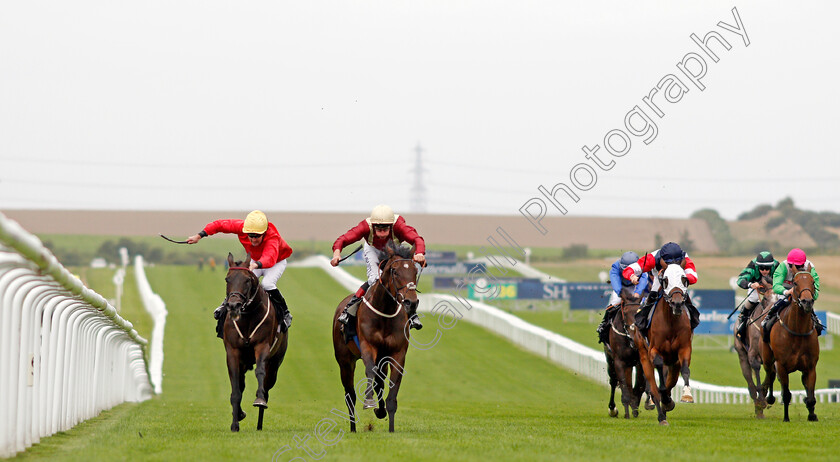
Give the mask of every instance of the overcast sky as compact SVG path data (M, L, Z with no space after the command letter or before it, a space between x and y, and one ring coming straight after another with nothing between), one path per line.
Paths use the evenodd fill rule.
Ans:
M438 1L325 2L109 1L3 2L0 6L0 209L75 209L368 211L378 203L386 202L405 215L415 211L411 191L416 179L416 145L422 146L422 184L427 212L516 215L531 200L530 213L560 213L538 189L552 190L569 215L684 216L708 206L730 219L760 203L774 203L788 195L803 209L840 211L838 144L838 2L666 2ZM701 40L714 30L732 47L728 50L712 35L708 44L718 63L689 37L693 33ZM567 184L579 203L554 187ZM582 147L601 148L587 160ZM658 86L669 87L672 102L667 101Z

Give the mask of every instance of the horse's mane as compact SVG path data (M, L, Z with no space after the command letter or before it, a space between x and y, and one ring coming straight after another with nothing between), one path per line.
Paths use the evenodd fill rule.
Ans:
M402 246L398 246L394 244L394 242L389 240L386 245L386 248L392 249L395 255L403 258L410 259L413 257L414 249L413 247ZM377 249L378 254L380 261L384 262L389 257L386 251Z

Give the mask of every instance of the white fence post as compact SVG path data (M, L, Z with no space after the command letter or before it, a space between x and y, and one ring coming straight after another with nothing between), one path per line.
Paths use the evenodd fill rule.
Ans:
M145 339L139 336L130 323L119 316L104 298L84 286L62 266L37 238L0 213L0 457L8 457L38 442L41 437L68 429L81 421L95 416L103 410L125 401L137 402L148 399L152 393L144 358Z

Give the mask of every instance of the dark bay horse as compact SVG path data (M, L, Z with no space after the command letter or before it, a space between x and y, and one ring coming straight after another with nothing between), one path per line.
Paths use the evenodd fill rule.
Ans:
M349 411L350 431L356 432L356 417L355 413L356 393L354 374L357 360L362 359L365 369L366 380L360 381L358 385L366 384L364 409L376 408L374 412L377 418L382 419L386 416L386 404L389 421L389 432L394 432L394 425L398 394L402 378L409 341L408 318L406 311L415 311L419 302L416 290L418 271L412 258L413 249L395 246L390 243L380 258L381 276L368 290L359 305L356 318L358 339L358 345L353 342L345 343L338 318L351 296L340 302L334 313L332 331L335 358L340 368L340 375L345 394L345 402ZM386 403L384 399L384 384L390 370L389 389Z
M808 411L808 421L818 421L815 411L816 398L814 393L816 380L816 366L819 359L819 350L818 337L811 315L814 306L815 284L808 265L804 270L795 273L792 280L791 304L780 311L778 320L771 328L769 345L762 342L762 356L766 373L765 384L769 384L770 393L772 393L772 383L777 373L782 387L782 395L784 406L784 421L789 422L788 408L792 397L789 387L789 374L800 370L802 383L806 390L805 404Z
M764 275L759 282L760 286L758 290L761 296L761 301L746 320L747 326L745 335L743 339L737 335L738 325L735 326L734 347L738 355L742 373L748 385L748 389L755 406L755 416L760 419L764 418L764 410L768 405L760 388L762 384L760 377L760 370L763 362L761 356L761 345L762 341L761 322L778 298L772 289L772 281L770 275Z
M670 393L681 374L685 383L681 402L694 403L689 383L693 333L691 329L689 313L685 306L687 293L688 281L683 268L677 264L670 264L659 276L663 294L656 303L650 324L648 340L642 335L639 328L635 329L634 339L640 355L640 359L658 415L659 423L667 426L666 412L674 409L675 405ZM654 370L658 373L659 386L657 387Z
M632 409L633 417L637 417L639 413L638 409L645 386L645 380L639 360L639 353L633 339L633 334L635 329L634 316L640 305L639 299L633 298L633 288L622 288L620 305L610 324L609 341L604 345L604 349L611 390L610 394L609 409L610 416L614 417L618 416L614 398L616 387L620 386L622 397L621 401L625 410L624 418L630 419L630 409ZM633 372L636 368L636 379L635 386L633 386Z
M245 388L245 373L256 365L255 374L258 385L254 406L259 408L257 431L262 429L264 411L267 406L269 391L275 384L279 367L283 360L287 349L288 331L281 334L277 332L278 323L276 312L271 306L268 295L261 285L257 276L249 268L250 256L243 262L235 262L231 253L228 258L229 269L225 279L226 283L226 296L225 303L228 310L223 329L223 337L226 353L228 370L232 391L230 397L233 418L230 431L239 431L239 422L246 417L241 408L242 394Z

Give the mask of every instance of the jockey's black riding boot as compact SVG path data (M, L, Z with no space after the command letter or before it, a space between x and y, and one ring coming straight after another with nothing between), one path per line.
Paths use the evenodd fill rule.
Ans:
M602 321L597 328L596 332L598 335L599 343L604 343L605 345L608 341L608 337L609 321L610 321L613 308L613 305L608 305L605 309L604 315Z
M751 314L754 309L758 304L750 301L747 301L740 311L737 321L737 336L742 339L744 338L746 333L747 327L747 322Z
M216 331L218 338L223 338L223 328L226 315L227 311L227 307L224 303L218 307L214 312L214 317L217 321Z
M272 304L275 308L278 315L279 313L278 319L283 320L280 323L281 333L289 330L292 320L292 316L288 309L287 305L284 298L277 288L267 291Z
M790 301L788 297L785 297L780 299L775 303L766 316L762 324L763 335L764 341L769 343L769 337L770 331L773 325L777 319L779 311L790 304Z
M811 311L811 316L814 323L815 328L817 331L818 336L822 334L823 330L825 330L825 326L823 325L814 311Z

